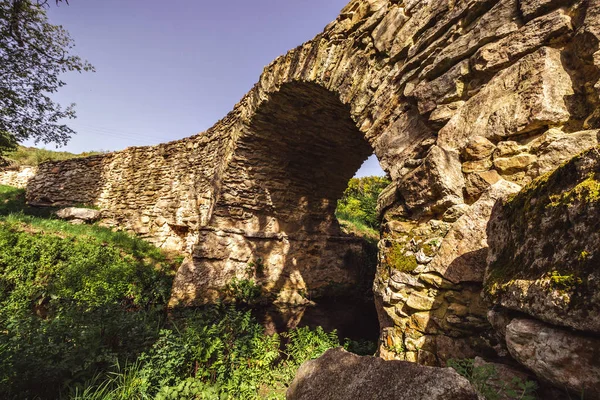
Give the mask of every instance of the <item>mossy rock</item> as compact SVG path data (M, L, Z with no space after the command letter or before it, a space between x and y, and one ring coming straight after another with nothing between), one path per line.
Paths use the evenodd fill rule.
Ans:
M386 263L392 268L402 272L411 272L415 270L418 266L417 260L415 255L408 251L401 245L395 242L387 253L385 257Z
M488 263L484 285L484 291L490 300L505 307L524 312L551 323L588 331L600 332L600 300L597 295L600 290L600 151L596 147L577 156L554 171L539 178L528 185L520 192L507 200L496 205L487 228L489 251Z

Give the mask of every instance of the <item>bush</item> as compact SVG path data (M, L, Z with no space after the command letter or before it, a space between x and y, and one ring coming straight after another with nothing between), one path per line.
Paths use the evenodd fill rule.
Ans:
M74 225L50 218L40 218L44 212L24 206L23 190L0 186L0 392L3 399L54 399L58 398L114 400L141 399L282 399L298 367L306 360L320 356L326 349L339 346L338 334L317 329L300 328L281 335L268 336L247 309L258 298L261 288L252 280L263 273L262 259L249 264L248 274L252 279L233 280L229 286L229 294L237 303L166 312L174 268L180 259L170 260L156 248L137 238L96 226ZM347 348L370 352L368 344L348 342Z
M349 181L348 186L338 203L336 211L336 215L339 219L362 224L372 229L378 230L379 226L377 211L377 199L382 190L391 183L387 178L383 177L371 176L373 177L353 178Z
M265 335L263 327L253 319L249 311L242 311L232 306L218 305L196 310L183 310L175 313L172 328L162 330L157 341L148 351L141 355L130 371L117 372L123 376L136 376L137 380L115 378L115 372L106 374L103 379L98 377L86 388L77 388L77 393L86 393L87 398L100 398L97 393L107 393L126 392L135 398L178 399L283 399L287 388L299 366L305 361L319 356L327 349L340 346L336 332L326 333L321 329L298 328L282 335ZM122 385L132 386L135 381L135 387L127 390ZM282 337L286 341L282 350Z
M13 146L4 154L5 158L11 162L11 164L19 166L36 166L44 162L51 161L61 161L70 159L102 154L108 153L104 151L94 151L77 154L61 151L55 151L31 147L17 146L19 147ZM0 134L0 148L2 148L2 137Z
M16 222L0 222L0 333L0 349L4 359L0 366L0 389L8 398L28 395L51 399L65 385L90 378L100 368L105 368L117 361L136 356L155 340L164 315L163 308L168 298L172 277L164 258L154 259L124 252L119 246L92 239L65 235L47 234Z

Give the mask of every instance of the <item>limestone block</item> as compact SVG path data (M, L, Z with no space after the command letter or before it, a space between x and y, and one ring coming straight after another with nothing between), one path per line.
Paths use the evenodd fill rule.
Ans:
M510 140L506 140L508 141L503 141L499 142L497 146L497 150L494 155L494 157L507 157L519 154L528 151L529 147L521 145L517 142Z
M537 156L530 154L519 154L512 157L502 158L494 158L493 162L494 166L500 173L505 174L510 174L526 170L527 167L537 161Z
M521 0L519 3L519 9L524 19L528 21L553 8L556 8L560 6L569 4L573 2L573 0Z
M500 40L489 44L480 49L471 59L471 65L474 70L480 72L493 71L498 70L508 65L524 55L539 47L548 43L554 38L559 37L564 37L572 31L571 19L564 10L560 9L549 14L537 18L529 22L523 27Z
M502 0L492 7L489 12L477 19L459 36L453 41L442 47L437 53L432 63L424 68L418 76L422 79L430 75L435 75L455 64L460 60L473 53L483 45L503 37L512 32L518 30L517 13L517 0Z
M461 149L467 144L471 137L479 135L489 139L501 139L510 137L545 126L559 124L568 120L570 116L564 97L573 94L571 79L562 65L560 50L544 47L525 57L496 75L484 88L471 98L467 102L439 133L438 145L447 148Z
M426 266L426 270L438 273L444 278L454 283L469 281L473 282L482 281L486 265L487 246L486 235L486 226L494 205L497 200L519 191L520 187L515 184L502 180L489 187L488 191L461 217L453 224L443 241L439 251L431 263Z
M565 133L557 129L551 129L535 140L528 144L532 152L536 153L537 157L536 161L528 167L528 175L531 177L536 177L554 170L558 166L580 153L596 146L599 142L600 130L585 131L570 133Z
M454 400L476 400L478 396L467 380L456 373L453 369L428 367L402 361L385 361L379 358L366 356L362 357L339 349L331 349L324 353L320 358L306 362L299 369L287 392L286 398L290 400L326 400L355 398L359 399L400 400Z
M409 18L404 14L404 8L397 5L391 7L385 16L371 34L375 46L379 51L388 53L390 51L397 32Z
M425 114L435 109L439 104L450 103L461 99L465 89L464 77L468 75L469 71L469 62L465 60L452 68L441 76L431 81L421 81L409 95L417 99L420 113Z
M98 210L86 208L68 207L56 211L56 215L61 219L70 220L78 220L84 222L93 222L98 220L102 213Z
M506 343L511 356L542 379L547 380L559 387L566 387L578 395L583 393L586 399L600 399L600 365L597 360L600 352L600 339L575 333L564 329L555 328L535 320L517 318L512 320L506 329Z
M470 203L474 202L479 199L482 194L487 191L489 187L499 181L502 177L494 170L488 171L471 173L467 175L466 180L465 192L466 198Z
M486 138L481 136L476 136L471 139L467 145L463 150L461 154L466 161L480 160L485 159L491 156L496 148L496 146Z
M403 178L399 185L399 190L408 208L414 210L419 210L423 212L439 210L444 211L451 206L462 203L462 189L464 185L464 180L458 155L456 152L445 150L437 146L433 146L423 164Z

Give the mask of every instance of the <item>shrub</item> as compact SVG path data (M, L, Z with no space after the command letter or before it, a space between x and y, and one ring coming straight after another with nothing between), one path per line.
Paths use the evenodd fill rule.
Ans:
M164 316L163 307L168 298L171 281L170 269L164 258L153 259L143 252L137 254L124 252L122 247L87 237L81 238L70 235L44 233L17 222L0 222L0 349L3 361L0 365L0 390L9 398L17 396L36 396L52 399L63 386L90 378L97 369L105 368L118 360L135 357L155 340Z
M377 200L380 193L390 182L387 178L383 177L371 176L373 177L353 178L349 181L348 186L338 203L336 211L337 218L341 220L351 221L355 223L362 224L372 229L379 229L379 224L377 210Z
M506 398L521 400L536 400L535 392L537 388L537 384L532 381L524 381L515 376L510 382L506 382L499 379L497 369L491 364L487 364L480 366L475 366L473 359L454 360L450 359L447 364L454 369L461 375L468 379L475 389L487 400L498 400Z

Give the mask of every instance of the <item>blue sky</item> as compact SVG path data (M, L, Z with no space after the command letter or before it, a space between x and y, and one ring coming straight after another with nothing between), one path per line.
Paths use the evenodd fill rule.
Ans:
M63 150L77 152L93 150L118 150L129 146L150 145L182 138L204 131L229 112L258 79L264 67L278 56L312 38L337 16L348 0L234 0L222 1L174 0L71 0L69 5L52 6L48 11L50 22L64 26L76 42L74 52L96 66L96 73L70 74L63 76L67 83L54 98L62 104L76 103L77 118L69 123L77 133ZM378 175L383 174L375 158L370 158L357 175Z

